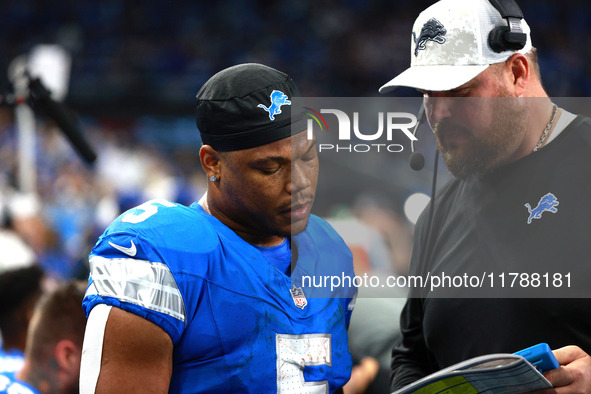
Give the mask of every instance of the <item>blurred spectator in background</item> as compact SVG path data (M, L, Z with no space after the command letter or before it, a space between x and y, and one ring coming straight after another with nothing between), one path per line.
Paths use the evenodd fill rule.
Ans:
M41 270L38 266L34 265L26 268L13 269L0 273L0 329L2 336L2 347L0 351L0 372L17 372L22 365L26 341L26 334L35 304L41 294L41 279L43 275ZM4 242L0 240L0 245L4 246Z
M78 386L82 345L86 320L81 305L87 283L80 281L72 281L58 287L41 299L35 310L29 326L24 367L15 375L0 374L0 393L38 394L66 394L78 392Z
M8 227L3 227L0 231L0 332L1 336L0 359L0 372L16 372L22 367L28 326L36 303L42 292L41 284L43 276L42 270L36 263L36 257L32 249L18 236L16 232Z

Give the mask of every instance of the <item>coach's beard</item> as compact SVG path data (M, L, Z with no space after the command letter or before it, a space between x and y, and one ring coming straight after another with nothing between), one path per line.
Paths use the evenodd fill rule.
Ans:
M443 122L435 125L434 129L437 140L437 148L441 153L444 161L449 171L456 177L462 179L467 179L474 176L479 176L486 172L491 160L491 156L494 156L482 141L478 141L471 131L448 121ZM461 143L456 142L456 138L462 138Z
M456 177L460 179L478 178L508 162L508 158L514 154L522 140L518 137L523 134L523 112L519 110L508 108L499 99L495 104L496 121L487 129L483 130L477 135L471 130L456 124L451 120L445 120L432 126L436 137L438 149L441 153L444 161L450 172Z

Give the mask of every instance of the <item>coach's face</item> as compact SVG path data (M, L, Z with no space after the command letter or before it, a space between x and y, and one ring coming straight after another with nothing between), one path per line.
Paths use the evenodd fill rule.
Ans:
M318 173L318 160L315 141L306 139L306 132L255 148L222 153L219 168L217 190L209 190L215 193L215 208L218 214L223 215L222 221L228 225L249 242L263 244L272 244L286 236L298 233L305 229L315 196Z
M467 83L451 91L437 92L423 91L427 117L436 137L438 147L449 170L454 176L465 179L471 176L478 176L498 166L511 161L523 141L524 133L522 127L524 116L523 104L515 98L503 75L503 64L492 66Z

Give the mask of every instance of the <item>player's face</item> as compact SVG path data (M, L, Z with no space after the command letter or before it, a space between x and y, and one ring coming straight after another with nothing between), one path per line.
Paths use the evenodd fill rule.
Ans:
M455 177L464 178L480 175L502 164L510 162L523 142L525 133L523 127L524 115L523 104L514 97L510 97L510 90L505 86L499 70L492 66L477 77L456 89L444 92L424 92L426 110L429 122L436 136L438 147L449 170Z
M315 196L318 173L318 160L315 141L306 139L306 133L300 133L290 138L286 138L263 146L222 154L223 163L219 185L221 201L216 203L225 216L230 220L239 234L256 242L259 237L262 241L270 236L281 237L301 232L305 229Z

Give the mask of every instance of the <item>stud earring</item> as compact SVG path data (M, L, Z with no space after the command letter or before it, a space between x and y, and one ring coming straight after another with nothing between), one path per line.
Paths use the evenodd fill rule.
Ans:
M214 175L210 176L209 180L214 183L218 181L217 180L216 176L212 176Z

